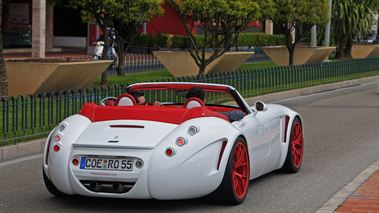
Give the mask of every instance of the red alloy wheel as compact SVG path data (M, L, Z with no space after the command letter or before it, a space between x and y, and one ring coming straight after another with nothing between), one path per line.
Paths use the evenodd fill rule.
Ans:
M244 143L240 141L236 146L234 151L233 162L233 166L232 173L234 188L236 195L239 199L243 198L246 194L249 181L249 162L248 155L246 147Z
M296 122L293 127L291 135L292 135L292 155L294 166L297 168L299 168L302 162L303 154L303 136L301 124L298 122Z

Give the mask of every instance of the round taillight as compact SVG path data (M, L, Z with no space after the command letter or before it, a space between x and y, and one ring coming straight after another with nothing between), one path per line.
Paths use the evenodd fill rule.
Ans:
M61 139L61 135L60 134L56 134L58 135L54 135L56 136L54 137L56 142L59 142Z
M165 152L165 153L168 157L172 157L175 153L174 149L170 147L171 148L167 148Z
M58 152L60 150L60 146L61 145L57 144L56 145L55 144L53 148L55 152Z
M73 165L77 166L79 163L79 159L78 158L74 158L72 161Z
M176 144L180 147L186 144L186 140L182 137L181 137L177 139Z

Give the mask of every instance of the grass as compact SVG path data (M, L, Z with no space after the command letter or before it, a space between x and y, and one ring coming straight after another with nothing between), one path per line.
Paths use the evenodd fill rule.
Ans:
M168 70L157 70L155 71L150 71L138 73L134 73L128 74L124 76L109 76L108 79L108 84L113 85L118 85L127 83L129 84L133 83L142 82L154 81L163 79L174 78ZM278 66L274 63L275 62L269 61L265 62L262 62L250 63L242 65L239 69L240 70L249 70L261 68L272 67ZM101 79L102 78L98 78L93 84L94 86L99 85L100 85Z
M108 84L114 84L119 85L119 84L143 82L159 80L173 77L168 70L158 70L154 71L150 71L138 73L134 73L128 74L124 76L109 76L108 79ZM95 85L99 85L101 81L101 78L99 78L92 84Z
M268 62L263 62L251 63L245 64L240 67L239 70L249 70L263 68L271 67L275 67L277 66L274 62L270 61L266 61Z

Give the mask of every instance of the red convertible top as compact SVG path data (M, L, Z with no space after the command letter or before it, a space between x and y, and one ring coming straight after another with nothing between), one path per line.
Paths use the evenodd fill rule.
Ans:
M85 116L93 122L107 121L114 120L142 120L153 121L176 124L180 124L186 121L194 118L207 117L217 117L229 121L229 119L224 115L210 110L205 107L183 108L173 108L165 107L145 106L141 105L133 106L99 106L95 104L91 103L86 103L82 108L78 114Z

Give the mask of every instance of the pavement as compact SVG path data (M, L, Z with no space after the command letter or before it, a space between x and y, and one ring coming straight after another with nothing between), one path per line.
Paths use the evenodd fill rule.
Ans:
M338 192L315 213L331 213L335 212L340 213L365 212L366 213L379 213L379 160L367 168L348 184ZM277 100L304 95L325 91L351 86L357 85L370 82L379 81L379 76L372 77L347 81L301 89L276 93L260 96L259 99L265 102L271 102ZM6 161L35 154L39 154L43 152L46 138L42 138L5 146L0 147L0 162ZM84 51L74 51L53 52L46 52L46 58L66 58L91 57ZM31 53L4 53L4 59L31 58ZM248 104L252 105L253 103L249 103L250 100L247 100ZM253 99L256 100L257 96Z

